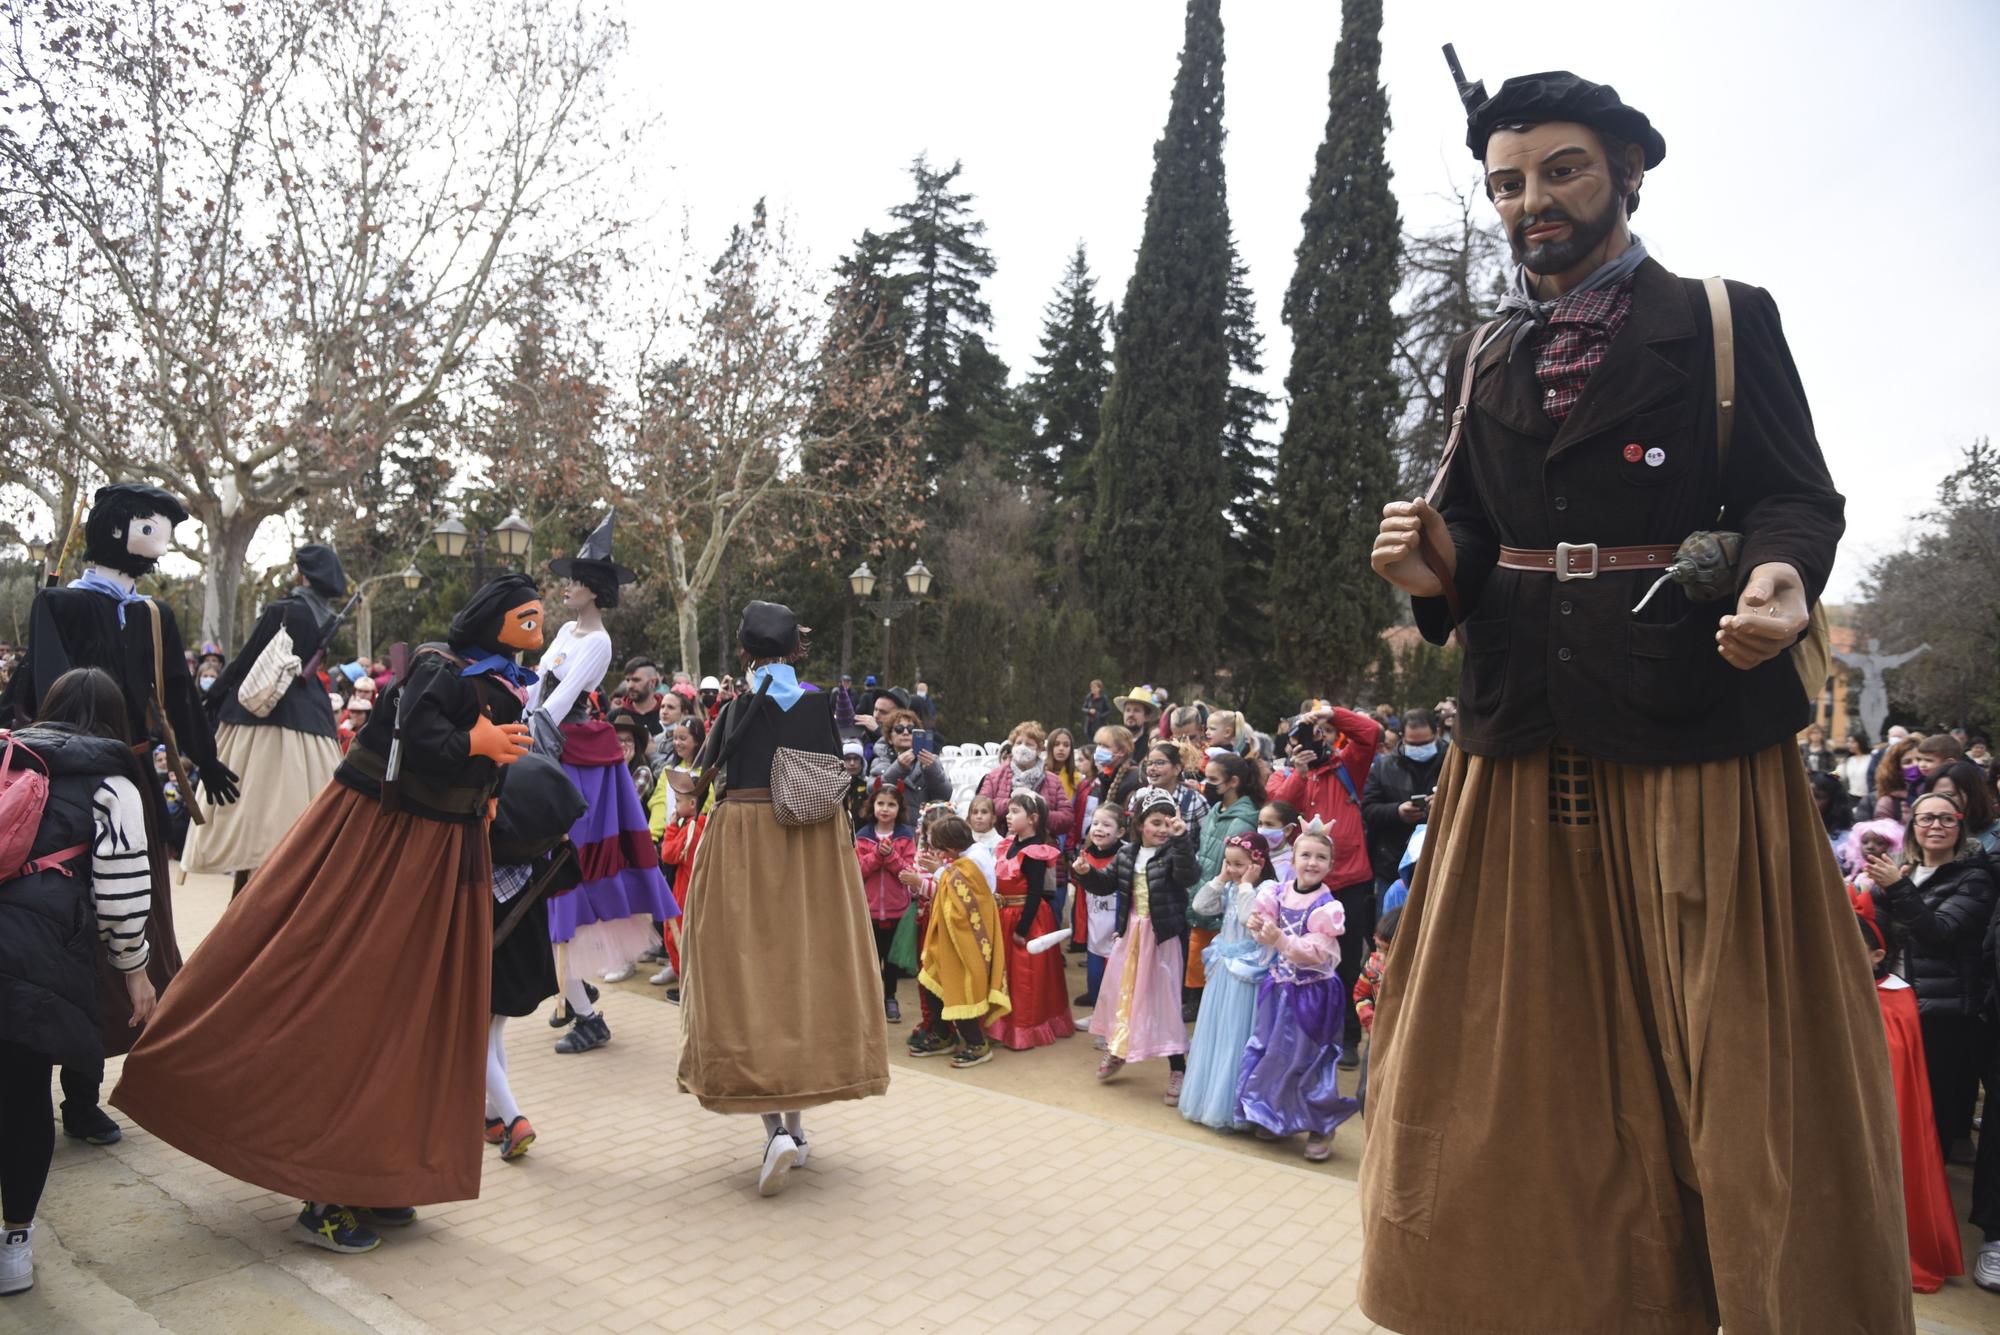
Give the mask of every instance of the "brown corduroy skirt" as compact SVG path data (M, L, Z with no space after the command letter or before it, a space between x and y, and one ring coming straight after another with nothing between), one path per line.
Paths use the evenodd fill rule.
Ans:
M492 906L488 845L483 828L385 812L375 799L330 782L190 957L126 1061L111 1103L161 1139L235 1177L307 1200L354 1205L412 1205L478 1196L483 1145L475 1134L484 1097Z
M885 1093L889 1078L880 973L866 899L845 813L805 828L781 824L768 801L726 800L710 815L696 859L683 925L682 1046L677 1083L709 1110L732 1113L782 1112Z
M1365 1235L1360 1304L1370 1318L1405 1335L1686 1335L1723 1328L1731 1335L1893 1335L1913 1329L1896 1123L1883 1028L1862 943L1795 749L1787 743L1741 759L1671 766L1611 765L1559 748L1497 759L1450 754L1426 847L1378 992L1362 1181Z

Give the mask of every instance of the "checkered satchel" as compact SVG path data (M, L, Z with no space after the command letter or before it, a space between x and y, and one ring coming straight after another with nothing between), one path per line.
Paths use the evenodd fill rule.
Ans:
M837 755L779 746L772 761L771 790L774 811L780 823L791 826L809 826L830 819L840 810L851 780Z

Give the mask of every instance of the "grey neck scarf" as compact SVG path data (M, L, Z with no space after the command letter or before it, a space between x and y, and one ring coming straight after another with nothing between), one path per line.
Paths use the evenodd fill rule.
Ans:
M1529 330L1546 328L1552 314L1562 297L1544 301L1536 297L1532 279L1525 267L1517 265L1510 288L1500 301L1500 313L1510 317L1523 315L1527 318L1513 320L1513 339L1510 354ZM1629 277L1648 257L1645 244L1634 234L1625 252L1600 266L1565 296L1609 288Z

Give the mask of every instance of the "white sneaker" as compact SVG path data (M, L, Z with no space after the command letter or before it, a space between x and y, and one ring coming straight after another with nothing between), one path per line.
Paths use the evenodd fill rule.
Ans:
M0 1246L0 1295L9 1295L27 1291L33 1287L32 1257L31 1240L33 1224L24 1227L8 1229Z
M799 1147L788 1133L782 1131L769 1139L758 1181L759 1196L770 1197L782 1192L788 1174L798 1163Z
M809 1158L810 1150L810 1143L802 1138L797 1138L795 1142L797 1153L796 1160L793 1167L799 1169L806 1167Z
M621 982L631 977L635 971L635 967L631 963L603 974L603 980L606 984Z
M679 976L670 964L648 978L649 983L656 986L668 986L679 980Z
M1976 1255L1972 1272L1974 1281L1979 1287L2000 1293L2000 1241L1983 1243ZM4 1280L0 1280L0 1292L4 1292Z

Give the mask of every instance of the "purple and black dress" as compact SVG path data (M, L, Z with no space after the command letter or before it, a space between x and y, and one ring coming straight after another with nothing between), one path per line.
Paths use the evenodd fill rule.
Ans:
M1253 1027L1243 1061L1237 1089L1237 1119L1284 1137L1302 1131L1324 1137L1359 1110L1358 1102L1339 1093L1337 1079L1344 1020L1343 983L1337 973L1345 911L1330 891L1322 889L1305 907L1288 907L1284 891L1269 885L1257 897L1254 912L1279 924L1283 937L1269 971L1259 985Z

